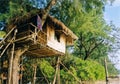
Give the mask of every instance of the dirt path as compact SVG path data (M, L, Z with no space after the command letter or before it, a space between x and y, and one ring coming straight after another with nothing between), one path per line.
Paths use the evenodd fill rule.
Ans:
M112 78L108 79L108 81L109 79L108 84L120 84L120 78L118 78L110 79ZM106 82L104 81L98 81L94 84L106 84Z

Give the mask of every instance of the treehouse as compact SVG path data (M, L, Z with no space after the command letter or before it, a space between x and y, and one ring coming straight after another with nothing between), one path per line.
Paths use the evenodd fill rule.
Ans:
M51 56L55 56L64 55L66 50L66 46L73 45L74 40L78 39L77 38L77 36L68 28L60 21L53 17L48 15L43 26L41 26L42 24L42 19L41 21L42 16L41 14L37 14L33 16L26 19L24 18L20 19L22 20L17 20L16 23L17 23L17 27L18 31L16 35L16 39L15 41L17 46L20 46L24 44L28 44L29 45L29 49L25 54L29 56L46 57Z

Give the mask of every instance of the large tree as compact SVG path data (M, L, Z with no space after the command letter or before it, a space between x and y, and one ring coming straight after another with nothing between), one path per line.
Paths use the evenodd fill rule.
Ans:
M77 44L76 42L75 52L77 55L78 56L86 60L88 57L95 58L95 59L101 56L107 56L108 46L106 42L108 41L106 40L110 40L108 33L110 30L110 28L106 23L103 18L104 7L106 2L106 0L97 0L99 1L91 0L75 0L73 1L69 0L63 1L65 0L60 0L62 1L58 1L56 6L51 10L51 14L66 24L73 32L77 34L79 38Z

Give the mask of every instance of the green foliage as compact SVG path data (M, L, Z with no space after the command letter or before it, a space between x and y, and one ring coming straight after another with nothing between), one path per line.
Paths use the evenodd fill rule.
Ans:
M75 17L79 15L79 17L82 9L82 6L80 2L77 0L72 1L70 0L59 0L61 1L58 0L56 4L51 11L50 14L54 16L60 20L64 23L65 23L65 25L69 27L71 23L77 20L78 21L77 17Z
M76 66L76 70L78 70L78 77L79 77L83 80L100 80L105 78L105 74L104 67L96 62L92 60L84 61L80 59L77 58L74 62L74 63L77 67Z
M79 20L80 18L78 25L74 27L78 28L77 29L77 31L76 32L79 38L76 46L76 51L75 53L79 54L80 57L84 59L87 59L88 57L95 56L97 55L98 57L104 55L102 53L102 55L98 52L98 51L102 50L98 47L104 47L104 51L105 50L107 51L104 53L106 55L105 53L107 53L108 45L106 45L106 42L111 39L108 34L109 31L110 33L110 27L107 25L106 24L102 17L104 16L100 15L96 15L96 10L91 10L91 12L87 13L84 14L83 12L82 17L79 18L78 16ZM73 27L75 26L73 25L72 25ZM96 53L95 55L93 54Z
M8 12L8 4L9 0L0 0L0 13L4 13Z
M31 81L32 81L33 75L33 69L32 60L28 59L30 58L25 58L25 60L23 60L23 65L24 69L23 74L23 81L21 81L25 84Z
M6 34L6 32L4 31L0 31L0 38L4 38L4 37Z
M106 45L108 41L111 41L111 39L108 34L109 31L110 33L111 27L106 24L104 19L103 18L104 5L106 1L106 0L101 1L87 0L73 0L75 1L67 0L60 0L62 1L57 1L57 2L56 6L54 6L50 13L54 16L59 19L73 31L79 38L77 44L76 42L75 50L75 54L83 59L91 58L96 59L102 56L107 56L107 52L109 48L109 47L110 46ZM101 49L102 47L103 51L102 53Z
M54 79L55 70L50 64L48 61L44 60L43 59L40 63L39 69L40 67L40 69L49 80L52 81L53 77Z
M84 81L87 80L85 81L89 81L93 80L91 81L100 80L105 80L105 71L104 66L103 66L99 63L95 61L91 60L87 60L85 61L77 57L70 55L69 54L68 58L66 58L64 58L64 62L64 63L69 70L68 72L67 70L63 68L62 70L61 68L61 80L63 84L68 84L66 83L70 84L68 83L73 84L77 84L78 82L76 79L77 77L80 82L80 80ZM73 75L70 74L73 73ZM67 60L66 62L65 59ZM70 58L69 60L69 56Z
M64 84L77 84L78 83L76 79L75 81L75 79L70 73L71 70L72 73L75 74L73 75L77 77L77 73L75 69L73 68L75 67L70 67L70 69L69 69L70 71L68 71L67 71L63 69L60 71L61 79L62 77L61 82Z
M26 4L30 2L28 1L27 0L22 2L21 1L17 2L19 1L13 1L15 0L11 1L13 0L7 2L8 4L8 12L2 13L0 15L0 20L2 21L6 21L4 22L9 23L10 20L14 18L18 18L17 17L26 15L28 11L26 7ZM20 4L20 2L21 2L21 3ZM24 5L24 6L23 7L23 5Z
M66 69L62 67L62 65L60 66L61 70L60 71L61 83L65 84L69 83L72 84L76 84L79 82L77 81L84 80L82 81L86 80L88 81L89 80L94 80L92 81L99 80L104 80L105 78L105 71L103 66L97 62L92 60L87 60L85 61L77 57L70 55L69 54L68 58L64 58L64 63L63 61L64 65L69 69L67 71ZM37 66L37 77L46 77L49 82L52 82L54 78L55 71L55 67L51 66L50 62L48 60L42 59L25 59L24 62L25 64L23 65L25 69L23 76L23 79L24 83L28 83L27 82L32 80L33 74L34 73L33 70L33 65L36 64ZM40 81L43 79L37 79L37 80L37 82L46 83L45 81L47 80Z
M37 67L37 70L36 79L37 77L36 81L38 82L42 81L40 82L44 84L45 82L46 84L46 80L44 79L46 79L50 82L52 82L54 77L55 71L54 67L52 67L48 61L44 59L37 59L25 58L23 61L23 65L25 69L23 72L23 83L25 83L25 84L29 82L32 82L33 78L34 69L34 65L38 66Z

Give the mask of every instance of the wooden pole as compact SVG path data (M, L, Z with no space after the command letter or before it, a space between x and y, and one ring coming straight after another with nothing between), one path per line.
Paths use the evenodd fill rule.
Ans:
M11 33L16 27L15 25L7 34L3 39L4 40L0 41L0 45L2 45L2 42L3 44L5 40Z
M108 73L107 64L106 57L104 61L105 68L106 80L106 84L108 84Z
M13 62L14 50L15 44L13 42L13 45L10 58L9 57L9 62L8 75L8 84L11 84L12 76L12 68Z
M11 44L12 43L8 43L0 55L0 59L2 56Z
M57 84L60 84L60 59L61 58L57 57Z
M57 70L57 65L56 67L55 76L54 77L53 84L55 84L56 80Z
M35 84L36 82L36 74L37 66L35 64L33 67L34 72L33 77L33 83L31 84Z
M9 56L9 62L8 75L8 84L11 84L12 82L12 74L13 62L14 52L15 48L15 44L14 42L11 50L11 56ZM17 31L16 29L14 32L13 40L15 40L16 35Z

